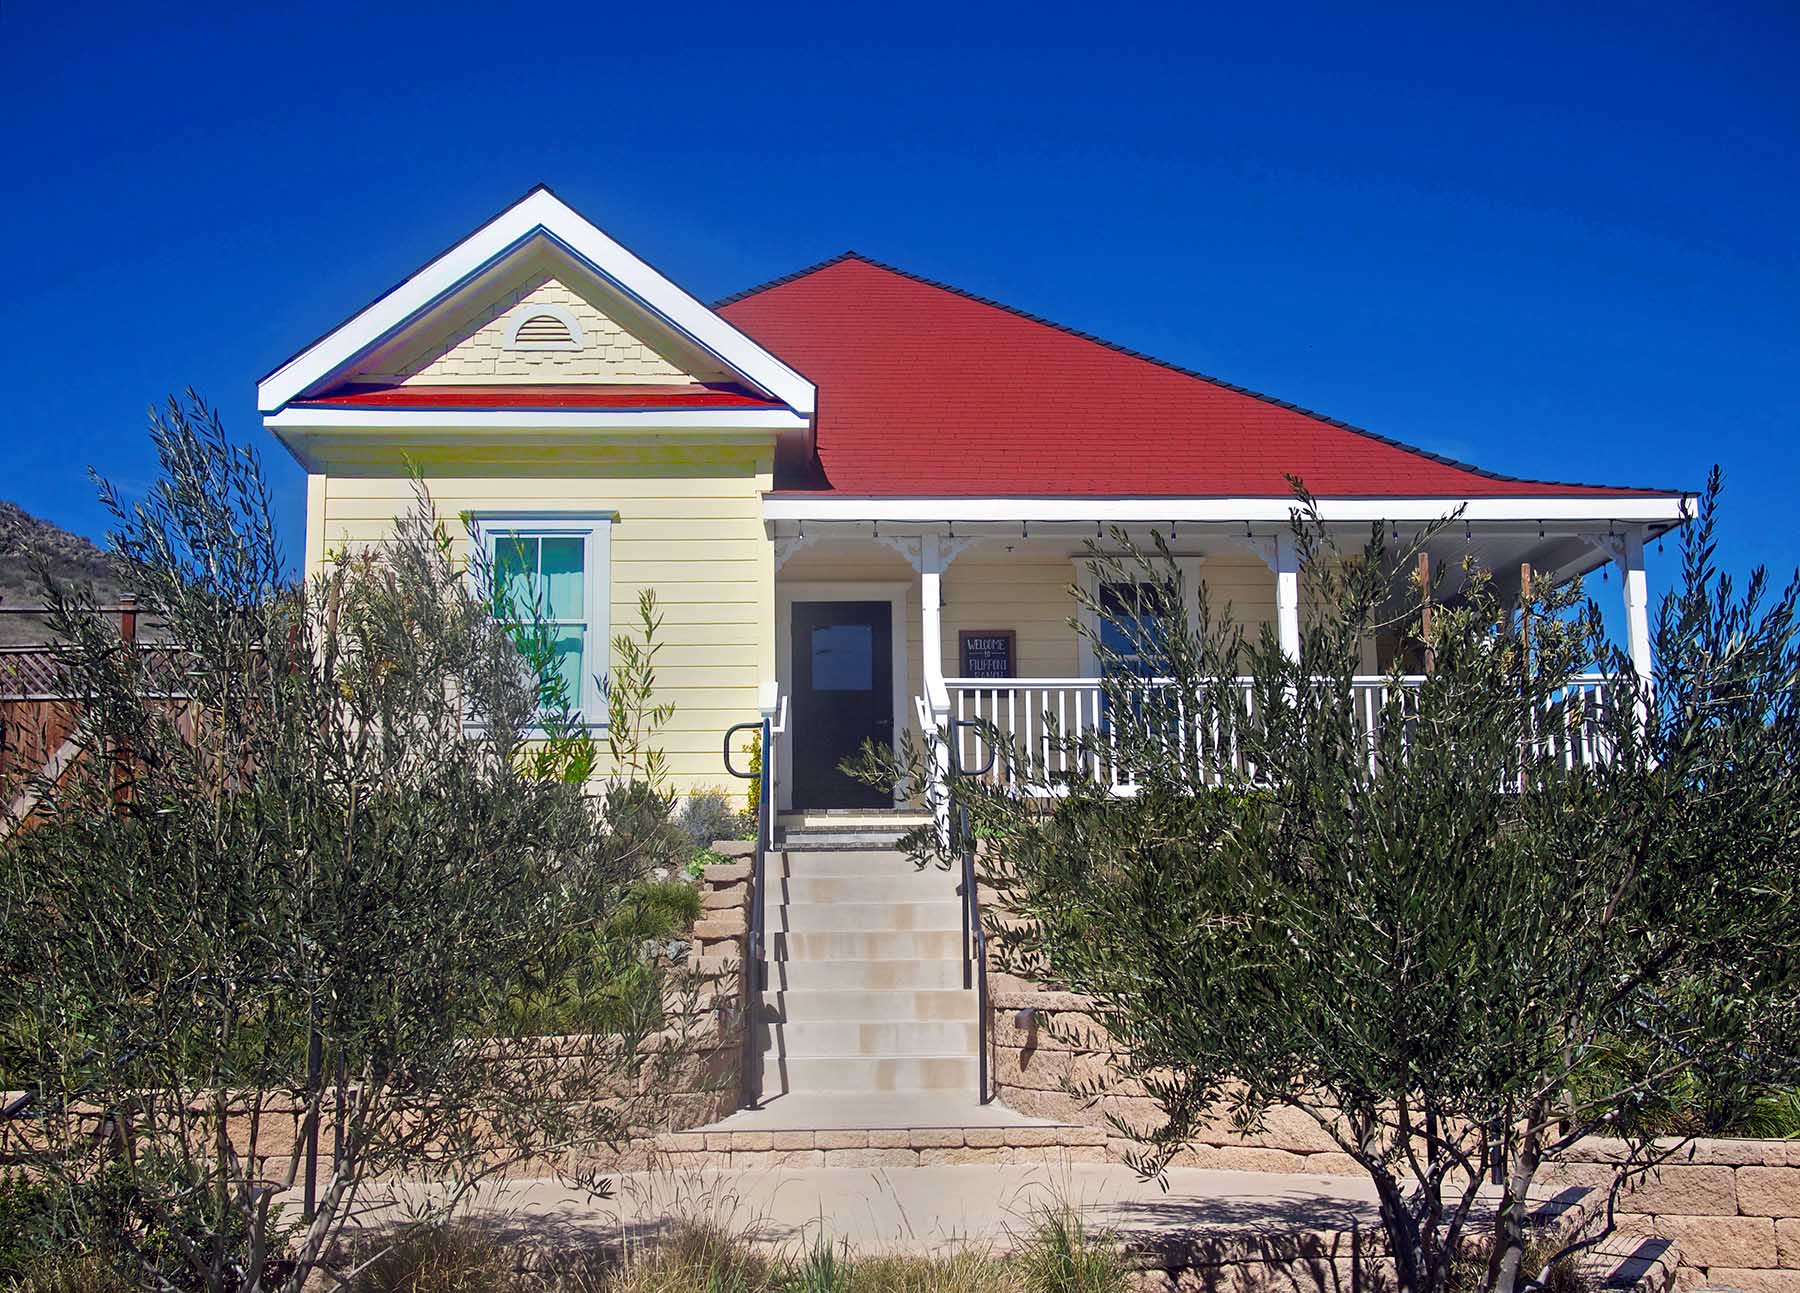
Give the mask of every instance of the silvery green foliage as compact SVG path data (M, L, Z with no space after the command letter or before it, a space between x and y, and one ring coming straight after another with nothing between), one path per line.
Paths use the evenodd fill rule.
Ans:
M77 1209L103 1175L124 1173L130 1206L84 1220L158 1288L297 1289L333 1258L342 1228L380 1208L394 1178L430 1186L390 1221L423 1222L461 1201L492 1173L522 1160L573 1170L625 1137L645 1076L637 1041L668 1023L667 997L680 986L640 962L630 909L635 882L666 859L614 834L573 769L593 766L584 732L528 741L542 698L517 646L459 563L424 491L377 553L339 554L304 588L283 570L259 465L192 395L152 419L162 475L140 503L101 487L116 524L110 548L160 626L161 654L127 650L78 589L50 588L87 754L59 783L41 785L38 817L0 843L0 1072L30 1097L3 1134ZM306 1224L276 1198L302 1178L305 1136L293 1137L294 1118L319 1133L318 1214ZM668 1037L658 1063L679 1062L683 1040ZM578 1035L537 1036L547 1018Z
M681 803L676 816L676 821L695 849L708 849L715 841L741 839L754 834L754 824L739 808L735 800L719 789L693 790Z
M1682 578L1656 618L1654 690L1644 689L1576 588L1539 594L1524 641L1483 573L1471 568L1456 600L1436 606L1429 638L1434 668L1406 700L1395 686L1371 742L1350 701L1365 638L1373 632L1422 632L1412 558L1377 530L1362 551L1333 551L1302 497L1294 532L1304 557L1304 665L1288 660L1269 631L1245 635L1188 591L1163 545L1141 552L1122 535L1089 555L1099 582L1146 583L1166 608L1199 602L1199 616L1173 615L1155 640L1115 653L1094 633L1095 654L1111 665L1104 724L1053 739L1055 774L1038 752L1000 746L1001 781L960 780L954 795L983 845L984 880L1017 918L995 928L1005 966L1086 994L1125 1056L1115 1077L1139 1082L1169 1116L1155 1132L1120 1123L1143 1146L1136 1165L1152 1174L1215 1119L1249 1130L1282 1106L1305 1114L1373 1180L1403 1290L1438 1293L1473 1253L1482 1288L1507 1293L1539 1285L1549 1267L1523 1269L1529 1194L1557 1153L1584 1136L1621 1136L1630 1149L1602 1209L1607 1226L1620 1184L1671 1151L1656 1135L1733 1128L1770 1090L1800 1084L1800 940L1793 937L1800 872L1800 659L1793 585L1773 596L1759 571L1740 594L1713 563L1717 477L1684 537ZM1611 757L1596 766L1564 766L1561 735L1579 727ZM931 751L909 748L876 779L904 776L922 792ZM1600 704L1565 685L1595 661L1607 678ZM1121 657L1147 652L1166 681L1147 687ZM913 841L920 858L948 862L925 831ZM1109 794L1112 767L1137 787L1129 800ZM1015 788L1054 784L1054 803ZM1109 610L1078 588L1096 619ZM1476 1199L1490 1179L1495 1208Z

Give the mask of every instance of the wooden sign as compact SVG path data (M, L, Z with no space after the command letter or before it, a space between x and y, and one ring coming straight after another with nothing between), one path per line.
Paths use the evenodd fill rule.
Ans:
M1016 633L1012 630L961 630L959 635L960 677L990 679L1008 679L1016 676L1015 657Z

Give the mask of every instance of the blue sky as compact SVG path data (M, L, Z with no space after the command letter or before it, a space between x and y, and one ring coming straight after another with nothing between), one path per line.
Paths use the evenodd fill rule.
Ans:
M254 379L540 180L705 300L853 249L1430 449L1509 473L1694 488L1716 460L1729 475L1725 560L1788 572L1800 558L1793 517L1800 434L1800 17L1792 5L1498 7L1486 18L1456 8L1116 6L556 6L76 6L12 0L0 12L0 132L10 180L0 212L7 308L0 317L9 388L0 497L96 537L105 527L84 472L93 463L129 490L150 478L144 406L191 383L266 453L291 551L303 529L303 477L256 421ZM1651 569L1655 594L1674 548Z

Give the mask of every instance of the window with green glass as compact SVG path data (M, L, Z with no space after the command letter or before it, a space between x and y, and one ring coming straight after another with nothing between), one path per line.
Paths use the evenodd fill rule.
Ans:
M548 709L559 695L580 718L593 725L604 720L601 683L607 642L605 564L609 526L606 519L495 518L479 523L492 571L495 615L514 627L522 648L541 667Z

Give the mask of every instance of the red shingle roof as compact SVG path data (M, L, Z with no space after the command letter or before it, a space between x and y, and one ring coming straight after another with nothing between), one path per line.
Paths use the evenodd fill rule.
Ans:
M1663 491L1518 480L1457 463L848 253L831 261L728 299L717 307L724 317L818 385L818 479L779 478L778 491L871 496L1290 496L1289 473L1320 497L1652 496Z

